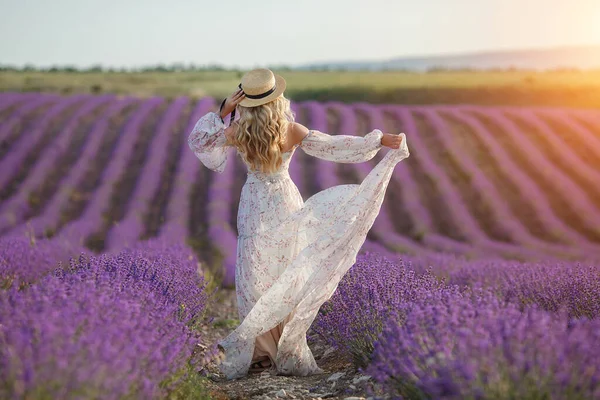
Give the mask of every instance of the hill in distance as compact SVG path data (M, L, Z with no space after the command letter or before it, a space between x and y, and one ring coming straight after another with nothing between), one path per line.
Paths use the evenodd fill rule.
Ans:
M600 45L594 46L574 46L546 49L517 50L509 51L493 51L427 56L400 57L381 61L337 61L313 63L297 66L299 70L322 69L371 70L375 71L386 70L402 70L425 71L435 68L448 69L507 69L511 68L535 70L548 70L565 68L569 69L574 68L584 70L600 68Z

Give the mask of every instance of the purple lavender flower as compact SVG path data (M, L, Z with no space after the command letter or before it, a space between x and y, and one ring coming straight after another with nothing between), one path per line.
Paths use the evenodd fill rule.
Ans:
M82 255L77 259L72 259L69 267L55 270L24 290L13 287L0 293L0 336L4 340L0 350L0 368L3 372L0 382L0 397L25 398L42 394L50 398L69 398L80 395L93 397L101 393L103 398L118 399L127 396L138 398L163 398L170 386L162 384L177 372L185 371L195 346L199 339L195 326L203 316L208 294L203 276L198 273L198 261L185 246L167 246L159 241L150 241L112 256L107 255L95 256Z

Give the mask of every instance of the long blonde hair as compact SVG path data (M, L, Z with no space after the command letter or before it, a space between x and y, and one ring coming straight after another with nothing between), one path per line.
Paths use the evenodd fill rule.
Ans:
M282 95L272 101L256 107L245 107L238 105L240 118L235 124L235 133L229 143L237 148L243 158L252 170L267 173L275 172L282 165L282 149L285 143L285 139L289 124L294 121L294 115L291 110L289 100Z

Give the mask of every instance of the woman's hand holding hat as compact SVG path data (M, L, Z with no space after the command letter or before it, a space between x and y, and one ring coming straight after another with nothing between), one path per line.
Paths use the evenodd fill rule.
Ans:
M241 101L245 98L245 94L242 89L238 89L233 92L230 96L225 99L223 104L220 110L220 115L221 119L223 119L232 112Z

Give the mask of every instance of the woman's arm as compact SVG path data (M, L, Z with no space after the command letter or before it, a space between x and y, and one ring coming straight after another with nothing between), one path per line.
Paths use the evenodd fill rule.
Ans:
M295 144L299 144L309 133L309 129L305 126L299 123L294 122L291 131L292 142ZM383 133L381 140L381 145L387 147L395 149L399 148L402 142L402 136L398 134ZM336 135L339 136L348 136L346 135Z
M190 148L205 166L212 170L220 173L224 171L227 162L230 140L234 132L233 126L226 127L223 119L234 110L238 103L244 99L245 95L241 89L235 91L223 101L219 111L215 112L210 112L199 119L188 137L188 143Z
M188 145L197 157L205 166L214 171L223 172L227 162L229 147L226 142L225 129L225 125L217 112L210 112L198 120L188 137Z
M396 149L400 147L402 142L403 134L397 135L384 133L377 129L370 132L364 136L357 136L340 134L338 135L331 135L315 130L310 130L301 124L295 122L292 132L292 139L308 154L319 158L342 163L355 163L367 161L373 158L378 151L384 146Z

